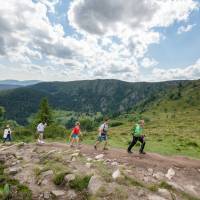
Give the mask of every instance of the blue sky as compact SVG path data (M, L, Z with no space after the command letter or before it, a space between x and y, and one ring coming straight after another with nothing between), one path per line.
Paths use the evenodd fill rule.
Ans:
M22 0L10 0L2 5L0 9L1 14L0 19L0 79L13 79L24 80L37 79L47 81L67 81L84 79L111 78L129 81L160 81L180 79L199 79L200 75L200 53L199 49L200 43L200 1L194 0L179 0L175 1L171 0L128 0L126 1L120 0Z

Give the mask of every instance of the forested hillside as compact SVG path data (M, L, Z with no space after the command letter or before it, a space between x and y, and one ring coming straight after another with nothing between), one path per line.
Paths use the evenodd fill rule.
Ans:
M66 110L70 110L78 112L89 112L87 113L101 112L105 114L114 114L126 112L137 106L141 109L150 102L157 100L162 96L170 91L176 91L176 88L180 87L185 87L185 85L191 83L187 81L177 81L154 83L140 82L142 83L132 83L115 80L89 80L87 81L59 82L47 82L8 91L2 91L0 94L0 105L6 109L6 118L15 120L21 124L26 124L27 118L38 110L39 103L42 97L47 97L51 106L55 109Z

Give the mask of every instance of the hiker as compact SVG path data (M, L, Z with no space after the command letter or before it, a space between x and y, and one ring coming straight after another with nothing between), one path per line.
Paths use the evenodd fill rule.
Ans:
M104 123L100 126L99 131L98 137L96 142L94 146L95 150L97 150L97 145L102 142L104 141L104 146L103 150L109 150L107 149L108 141L107 143L108 137L108 120L107 117L104 121Z
M79 137L81 134L80 126L80 122L76 122L75 125L75 126L72 130L70 137L70 147L73 147L73 145L76 141L76 145L79 146L80 145L80 141Z
M3 142L4 143L7 141L11 142L11 133L12 133L9 125L6 125L6 128L4 129Z
M142 154L145 154L144 150L143 152L145 145L145 139L143 134L142 136L142 132L144 127L144 120L141 120L134 126L133 131L133 137L132 141L127 150L129 152L127 153L132 153L131 148L132 150L132 147L138 142L136 141L140 141L141 142L141 146L139 151L141 155Z
M37 129L37 133L39 134L38 141L39 144L44 144L45 142L43 140L44 135L44 131L47 125L47 123L43 122L42 122L38 124Z

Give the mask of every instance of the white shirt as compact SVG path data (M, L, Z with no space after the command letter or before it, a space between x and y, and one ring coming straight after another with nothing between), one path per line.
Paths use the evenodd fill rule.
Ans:
M40 123L39 125L38 123L37 130L39 132L44 132L44 128L45 130L46 125L42 123Z
M7 138L7 136L10 132L11 135L11 129L10 128L6 128L5 130L4 128L4 133L3 138Z
M100 127L101 132L103 133L107 133L108 131L108 124L103 123Z

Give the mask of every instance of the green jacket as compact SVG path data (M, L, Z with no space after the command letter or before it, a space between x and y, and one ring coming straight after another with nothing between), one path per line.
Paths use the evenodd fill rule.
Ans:
M141 136L142 134L143 129L139 124L135 124L135 126L133 128L133 135L137 137Z

